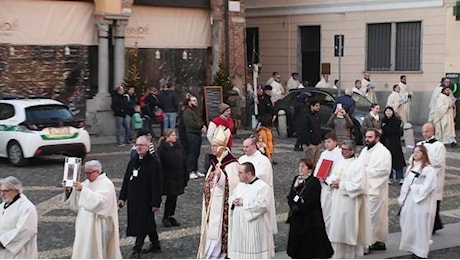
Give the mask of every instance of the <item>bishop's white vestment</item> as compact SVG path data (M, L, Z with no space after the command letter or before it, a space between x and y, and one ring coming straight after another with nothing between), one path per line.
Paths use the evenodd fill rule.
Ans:
M38 219L36 208L28 199L24 194L20 194L20 197L15 202L11 204L5 209L5 204L4 202L0 204L0 241L5 248L0 250L0 259L37 259L38 257L37 241Z
M421 163L415 162L413 167L408 167L407 171L398 201L402 208L400 215L401 237L400 246L400 250L409 251L420 257L427 258L429 250L430 242L432 235L436 209L436 174L434 169L430 166L426 166L421 170ZM412 170L422 174L416 178L414 173L410 171Z
M363 255L363 248L370 243L372 234L370 221L368 211L368 206L367 191L368 187L366 179L366 175L363 162L353 157L340 160L331 175L329 180L340 180L339 189L333 189L331 200L330 227L329 238L333 246L335 252L333 258L355 258Z
M376 242L387 242L389 229L388 218L388 183L389 175L392 170L392 159L390 151L381 143L377 142L370 150L368 147L364 147L361 152L359 158L364 163L367 178L369 203L369 214L371 219L373 235L372 244Z
M227 255L226 252L222 252L222 238L223 234L224 206L227 202L225 197L232 194L239 182L238 173L238 166L239 164L235 158L234 161L228 163L221 166L226 175L222 173L218 179L212 176L212 164L206 175L205 181L209 181L214 183L212 188L210 188L210 197L208 207L205 204L205 195L203 195L202 211L201 232L200 244L198 252L198 258L210 259L223 258ZM228 215L224 217L228 219L228 231L231 227L231 213L228 209ZM234 158L227 150L222 157L227 158L227 156ZM228 185L228 194L226 194L226 185ZM228 239L228 248L231 243L230 239Z
M321 154L314 170L313 175L316 177L319 169L324 159L333 161L333 163L329 173L329 176L325 179L326 183L321 181L321 204L324 222L325 223L326 231L329 235L330 224L331 198L333 190L329 186L331 180L329 178L334 169L336 168L339 161L343 159L340 148L336 146L332 151L324 150Z
M64 204L74 209L78 210L75 226L75 239L73 247L72 258L77 259L87 258L90 259L108 259L122 259L119 242L119 228L117 198L115 188L111 180L107 177L105 173L101 173L93 182L86 180L82 183L83 187L81 191L73 190L69 197Z
M268 208L267 201L268 193L270 189L268 185L263 181L257 178L253 181L248 183L239 183L234 192L229 198L228 202L231 206L235 198L243 198L243 206L235 206L232 211L232 224L229 230L229 240L233 242L229 247L228 257L231 259L267 259L271 258L275 255L275 251L273 235L271 231L271 225L267 209Z
M267 208L271 225L272 223L272 233L277 235L278 231L277 227L276 208L274 195L273 176L273 171L272 164L268 158L268 157L264 156L260 151L256 151L253 155L244 155L240 157L238 161L241 164L245 162L249 162L253 164L255 168L255 172L256 176L265 182L270 188L268 193L267 204Z
M405 83L401 82L398 83L398 84L400 88L400 92L399 93L403 99L404 98L407 101L403 106L405 114L405 117L407 121L411 121L411 110L412 96L412 92L410 88Z

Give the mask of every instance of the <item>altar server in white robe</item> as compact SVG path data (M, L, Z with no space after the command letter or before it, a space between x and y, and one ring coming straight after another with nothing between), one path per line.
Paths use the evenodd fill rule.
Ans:
M101 162L94 160L85 162L84 171L87 179L83 182L74 182L73 186L73 190L66 188L66 193L71 192L64 204L78 211L75 226L75 239L73 247L72 258L77 259L87 258L90 259L122 259L119 242L119 228L117 198L115 188L112 182L102 170Z
M400 88L400 94L407 102L403 105L404 107L405 117L407 121L411 121L411 110L412 98L412 94L413 94L411 90L407 84L407 78L405 75L401 75L400 77L400 81L398 84Z
M373 235L372 244L369 248L371 250L386 250L385 242L388 240L388 230L389 226L388 219L388 181L389 175L392 169L392 159L390 151L380 142L380 130L370 128L365 132L365 142L366 146L362 149L359 158L364 164L367 178L368 186L369 210L369 214L371 219Z
M452 91L450 87L443 87L437 99L435 112L433 118L433 122L435 126L436 130L436 139L437 139L445 144L449 144L453 147L457 145L456 137L455 124L454 120L456 113L456 108L455 104L456 100L452 95Z
M408 101L401 93L400 86L396 83L393 87L393 91L388 97L386 106L392 107L393 109L397 114L400 118L403 123L407 123L407 119L405 109L405 105Z
M427 150L429 160L431 165L434 169L436 174L436 197L437 203L435 220L433 229L433 233L443 228L443 225L439 214L442 198L443 200L443 194L445 179L446 157L446 149L443 143L435 138L435 128L433 123L425 123L422 127L422 134L425 140L417 143L417 145L423 145ZM408 161L412 162L412 155Z
M206 175L203 194L201 232L200 241L197 258L204 258L208 259L223 258L227 257L228 249L232 242L229 238L229 231L231 227L231 217L230 208L227 203L229 195L233 193L233 191L239 182L238 175L238 161L228 149L227 145L231 134L230 130L221 125L215 129L211 143L211 149L214 156L211 160L211 165Z
M267 209L267 194L269 191L269 186L263 181L256 177L254 166L251 162L246 162L239 166L238 175L240 182L235 189L233 194L229 197L228 202L232 210L232 224L229 231L229 238L232 242L229 247L228 257L232 259L267 259L271 258L275 255L273 233L272 235L271 225Z
M439 95L444 87L449 87L451 82L449 78L442 77L440 84L437 85L433 90L430 101L429 105L429 109L428 122L433 122L433 121L435 114L436 109L436 105Z
M368 190L364 165L361 161L355 158L355 143L351 140L345 140L340 148L344 159L340 160L338 164L334 169L330 177L330 186L333 190L332 197L330 219L330 228L329 237L335 252L333 258L356 258L364 254L363 248L370 243L372 235L368 210L367 188Z
M324 159L334 162L333 163L328 175L324 181L320 179L321 183L321 204L324 222L325 223L326 231L329 235L330 224L331 198L333 189L328 186L330 175L336 167L339 162L343 157L340 149L337 145L337 138L334 133L329 133L325 135L325 140L324 144L326 149L322 152L314 170L314 176L317 177L318 171Z
M377 97L375 93L375 90L376 86L372 83L370 79L370 75L368 72L364 72L363 74L363 78L361 81L362 89L363 87L366 91L366 95L367 97L371 102L372 103L378 103Z
M400 250L412 252L416 258L427 258L428 256L430 243L435 216L436 200L436 173L433 167L430 166L426 147L418 145L414 148L413 155L413 160L412 165L408 167L407 171L398 201L399 205L401 206L400 219L401 235Z
M267 208L271 224L272 222L272 233L276 235L278 231L277 226L276 211L274 195L273 178L273 171L272 164L269 159L265 156L258 150L256 145L257 141L255 137L251 137L244 140L243 145L243 150L245 154L238 159L239 163L249 162L253 164L256 170L256 176L262 180L268 185L270 189L268 193L267 202L268 208Z
M10 176L0 180L0 195L3 201L0 205L0 259L38 259L37 238L37 232L38 220L36 208L32 203L22 192L22 184L16 177Z

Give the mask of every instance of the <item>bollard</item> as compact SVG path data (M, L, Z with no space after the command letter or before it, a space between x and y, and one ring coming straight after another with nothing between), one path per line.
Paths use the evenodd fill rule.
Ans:
M410 148L415 146L414 137L413 127L412 124L408 123L404 123L403 128L403 133L405 145L406 147Z
M286 114L285 110L279 110L278 113L277 117L278 121L278 132L281 138L287 138L288 136L287 129L287 125Z

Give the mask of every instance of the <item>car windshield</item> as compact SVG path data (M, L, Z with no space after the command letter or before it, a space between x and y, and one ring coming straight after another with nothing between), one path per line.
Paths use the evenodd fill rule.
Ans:
M69 111L67 107L60 105L40 105L26 108L26 118L28 121L35 122L58 121L70 121L74 120L73 114Z
M370 108L370 107L372 103L366 98L356 93L353 93L352 98L356 103L356 107L362 107L367 109Z

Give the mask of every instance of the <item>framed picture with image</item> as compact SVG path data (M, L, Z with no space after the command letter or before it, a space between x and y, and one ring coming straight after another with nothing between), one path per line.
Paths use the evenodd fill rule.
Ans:
M65 188L66 187L73 187L74 182L75 182L79 181L81 168L82 160L81 158L73 157L66 157L64 166L63 179Z

